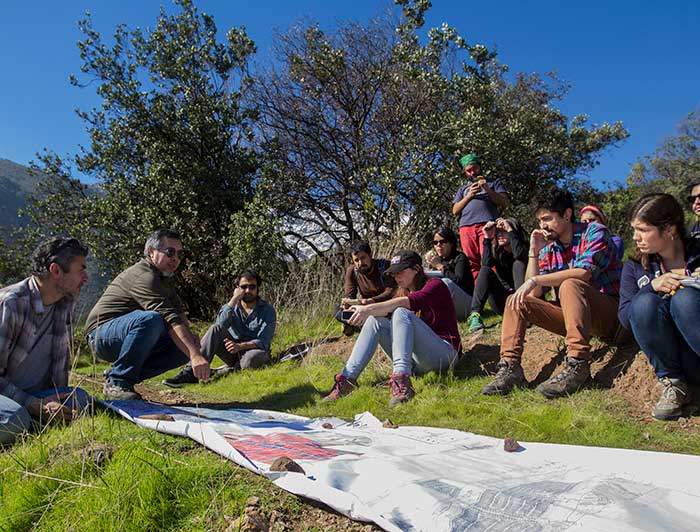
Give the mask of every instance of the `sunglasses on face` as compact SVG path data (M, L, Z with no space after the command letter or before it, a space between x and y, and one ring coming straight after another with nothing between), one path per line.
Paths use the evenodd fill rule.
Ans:
M696 194L698 195L689 195L687 198L687 199L691 204L695 202L700 196L700 194Z
M186 256L186 251L183 249L176 249L172 247L157 250L164 254L169 258L173 258L173 257L177 256L177 258L182 259Z
M433 240L433 245L438 246L436 245L440 245L448 243L448 241L443 239L441 240Z
M238 287L244 290L255 290L257 289L257 285L255 284L239 284Z

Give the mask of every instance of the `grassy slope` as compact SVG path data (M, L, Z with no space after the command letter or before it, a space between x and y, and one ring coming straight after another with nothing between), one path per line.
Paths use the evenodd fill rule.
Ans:
M247 497L259 496L264 514L277 513L279 530L360 530L362 526L325 514L188 440L146 431L104 412L91 417L84 417L68 427L53 426L0 453L0 531L45 530L143 531L148 530L222 530L243 511ZM548 401L532 390L520 390L505 398L484 397L478 392L489 378L469 376L477 373L475 362L464 359L453 376L430 375L414 380L417 396L411 403L390 411L387 406L390 391L379 384L388 378L391 366L377 357L360 379L361 387L355 394L331 405L319 401L332 385L332 375L341 369L344 361L338 356L323 356L333 350L330 344L318 347L304 363L290 362L226 377L207 385L191 385L175 396L194 403L284 410L307 416L335 415L349 420L357 413L368 410L381 419L390 417L395 423L447 427L498 437L513 437L520 440L700 453L700 441L694 436L659 422L642 423L629 418L625 403L610 390L585 390L568 399ZM276 341L277 350L297 340L329 335L337 326L327 320L316 318L300 325L284 327ZM171 398L158 380L147 383L154 393ZM493 327L481 342L497 344L498 329ZM79 372L99 374L101 366L84 367Z

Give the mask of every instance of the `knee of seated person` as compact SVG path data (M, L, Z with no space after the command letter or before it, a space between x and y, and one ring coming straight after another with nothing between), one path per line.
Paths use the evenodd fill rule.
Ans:
M630 320L636 323L640 323L646 319L653 317L656 313L659 306L665 302L656 292L641 292L634 297L630 304Z
M565 279L559 287L559 293L565 292L563 293L574 291L579 292L591 286L588 282L583 280L577 279Z
M143 325L149 328L165 328L165 322L161 314L155 311L143 311L139 316L138 321Z
M700 291L693 288L684 288L678 290L670 299L670 310L672 315L681 317L688 316L693 316L694 320L698 318L697 314L700 309Z
M409 317L412 313L408 308L402 307L400 307L393 311L392 317L392 321L395 318L399 319Z

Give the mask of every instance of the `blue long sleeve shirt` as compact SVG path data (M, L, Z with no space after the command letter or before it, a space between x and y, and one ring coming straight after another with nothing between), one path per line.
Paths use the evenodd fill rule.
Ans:
M253 342L263 350L269 353L276 326L276 313L273 307L263 299L259 298L257 304L248 316L238 304L234 309L227 304L222 306L218 313L216 322L227 329L236 343Z

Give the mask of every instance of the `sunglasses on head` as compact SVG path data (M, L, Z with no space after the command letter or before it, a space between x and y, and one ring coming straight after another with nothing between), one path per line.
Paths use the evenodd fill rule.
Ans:
M173 258L173 257L177 256L177 258L182 259L186 256L186 251L183 249L176 249L171 247L164 248L157 250L164 254L169 258Z
M450 241L443 239L439 240L433 240L433 245L440 245L448 243Z

